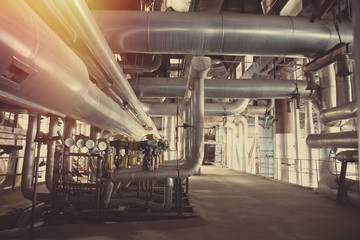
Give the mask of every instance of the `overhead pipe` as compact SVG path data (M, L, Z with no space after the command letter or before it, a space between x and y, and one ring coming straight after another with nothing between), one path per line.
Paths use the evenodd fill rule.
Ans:
M205 103L205 116L231 116L239 114L246 109L247 105L248 105L249 99L237 99L230 103ZM178 112L176 103L143 103L144 109L147 114L154 117L159 116L176 116Z
M316 134L312 134L307 137L306 142L310 147L315 148L331 148L335 147L340 148L357 148L358 141L357 138L357 132L355 131L350 131L346 132L328 133Z
M47 146L47 152L46 169L46 173L45 178L46 186L51 192L53 189L54 167L55 161L55 156L56 140L52 139L56 136L57 136L58 124L58 118L56 117L50 117L50 121L49 128Z
M121 98L121 99L133 109L135 114L140 120L153 129L153 131L159 138L160 136L154 123L146 114L142 108L142 106L131 87L125 75L113 55L113 54L100 30L87 5L83 0L66 1L58 0L55 3L61 13L70 20L73 28L78 32L84 43L96 58L113 83L112 88Z
M129 70L136 70L138 69L142 71L143 72L153 72L159 69L162 64L162 55L155 55L151 61L144 61L144 55L142 55L142 59L139 60L134 62L124 61L120 61L119 63L122 68L124 71Z
M266 15L261 16L257 15L230 13L219 12L215 13L173 12L145 12L123 11L91 11L113 52L158 53L231 55L283 56L294 57L314 57L334 47L340 41L332 20L325 20L312 23L305 17L289 17ZM339 27L341 37L343 42L352 43L353 39L351 24L343 20Z
M245 98L268 99L274 98L278 99L291 98L295 93L299 93L301 98L306 99L312 95L311 91L307 89L307 82L300 80L273 79L206 79L205 84L205 98L232 98L230 99ZM184 96L186 89L186 78L155 78L149 77L147 78L139 78L132 81L133 88L138 97L144 97L149 98L153 97L180 98Z
M170 167L161 167L152 171L127 171L123 169L116 172L110 173L111 179L114 182L126 181L152 180L163 180L167 178L185 178L194 175L199 169L201 167L204 155L204 79L211 66L211 60L207 57L194 57L192 60L190 73L194 81L194 88L192 98L196 98L195 102L196 102L192 117L195 119L193 125L195 139L191 151L191 157L183 164L178 167L168 166Z
M50 113L59 117L69 117L86 122L97 127L133 136L139 139L143 137L146 133L141 125L136 122L115 102L89 81L88 72L83 62L43 21L25 2L4 1L0 10L0 22L1 26L0 45L2 52L0 59L0 72L13 71L19 83L9 78L1 81L0 100L44 113Z
M337 125L336 121L349 119L352 118L356 118L358 107L356 101L352 101L352 102L347 103L334 107L321 110L320 113L319 117L322 123L326 125L331 125L329 126Z

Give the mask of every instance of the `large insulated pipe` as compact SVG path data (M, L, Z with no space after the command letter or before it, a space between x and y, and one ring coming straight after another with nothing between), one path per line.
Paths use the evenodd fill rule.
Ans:
M70 20L73 28L78 32L84 43L92 53L110 78L112 82L112 89L120 96L123 101L132 107L136 116L143 122L153 129L153 131L159 138L160 136L154 123L146 114L143 110L141 104L136 96L120 66L114 57L112 52L102 34L85 1L81 0L66 1L58 0L55 3L61 13Z
M7 73L1 82L0 100L45 113L50 113L60 117L69 117L86 122L97 127L134 136L139 139L146 134L142 126L134 121L121 107L89 81L88 72L83 62L33 11L24 1L3 1L0 11L0 48L2 52L0 59L0 72Z
M335 147L340 148L357 148L358 141L357 136L357 132L355 131L351 131L347 132L328 133L316 134L312 134L307 137L306 142L310 147L315 148L331 148Z
M267 15L263 16L255 15L217 12L219 13L142 12L126 11L92 11L94 16L113 52L162 53L234 55L243 55L247 54L261 56L298 56L313 57L332 48L339 42L338 35L333 25L333 21L319 21L311 24L307 18L299 17L283 17ZM351 24L343 22L340 26L340 33L343 42L353 43Z
M269 99L274 98L278 99L291 98L295 93L299 93L302 99L310 98L311 92L307 87L307 81L301 81L281 79L206 79L205 84L205 98L231 98L229 99L244 98ZM138 97L152 97L183 98L186 90L186 78L150 78L140 78L132 81L133 88Z
M244 111L248 105L249 99L238 99L230 103L205 103L205 116L230 116L237 115ZM177 103L143 103L144 109L147 114L154 117L159 116L177 116Z
M56 140L51 139L56 136L57 136L58 124L58 118L56 117L50 117L50 121L49 128L48 136L49 138L47 142L47 151L46 172L45 178L46 182L46 186L51 192L53 189L54 167L55 161L55 156Z
M344 120L352 118L356 118L358 109L358 106L355 100L351 102L347 103L334 107L321 110L320 113L319 118L320 116L321 123L328 125L328 124L332 125L336 125L335 121Z
M194 175L200 168L203 160L204 152L204 79L211 66L211 59L208 57L194 57L192 60L190 73L194 81L194 90L192 96L196 98L195 102L196 102L192 116L196 119L193 124L195 140L192 147L191 157L184 164L177 167L161 167L152 171L127 171L124 169L110 174L112 181L117 182L128 180L135 181L143 180L147 179L162 180L169 177L174 178L185 178Z
M35 153L35 149L36 145L35 142L37 123L37 116L35 115L31 115L30 113L28 120L28 125L26 138L26 142L24 156L23 166L22 170L21 187L21 191L24 197L28 199L32 199L33 195L33 183L34 173Z

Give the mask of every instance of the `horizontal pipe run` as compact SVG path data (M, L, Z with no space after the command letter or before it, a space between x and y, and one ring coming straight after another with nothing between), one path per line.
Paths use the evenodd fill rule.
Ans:
M350 131L350 132L328 133L316 134L312 134L307 137L306 141L307 145L313 148L331 148L335 147L340 148L357 148L358 141L357 138L357 132L355 131Z
M355 100L352 102L347 103L331 108L325 109L320 111L320 116L319 116L322 123L326 125L334 125L334 121L344 120L352 118L355 118L358 110L358 107Z
M323 20L311 24L307 18L301 17L289 17L265 15L264 16L256 15L218 12L214 13L174 12L145 12L123 11L91 11L113 52L157 53L202 54L229 55L243 55L247 54L261 56L298 56L313 57L330 49L340 42L332 21ZM340 25L340 34L343 42L353 43L351 23L343 21Z
M340 161L354 162L358 162L358 151L356 150L349 150L347 151L343 151L336 154L336 159Z
M229 103L207 103L204 105L205 109L205 116L230 116L237 115L243 112L247 107L249 99L239 99ZM176 116L178 113L178 105L175 103L143 103L143 107L145 111L148 115L153 117L160 116Z
M232 98L230 99L243 98L270 99L276 99L291 98L296 92L299 93L301 98L306 99L311 95L311 91L307 89L307 82L305 81L273 79L224 79L205 79L205 98ZM132 83L134 90L138 97L155 97L180 98L184 97L186 86L186 78L149 78L140 78L133 81Z

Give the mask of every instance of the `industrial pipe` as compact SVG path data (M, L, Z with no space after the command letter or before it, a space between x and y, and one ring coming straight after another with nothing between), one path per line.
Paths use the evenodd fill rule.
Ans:
M55 3L59 10L65 17L69 19L72 26L79 34L85 44L95 57L104 70L110 78L113 84L112 89L120 96L122 100L133 108L133 112L140 120L153 129L153 131L159 138L160 136L154 123L146 114L143 110L141 104L132 89L125 75L114 57L112 52L102 34L85 1L81 0L68 1L58 0Z
M230 103L205 103L205 116L228 116L237 115L244 111L248 105L249 99L237 99ZM176 116L178 112L177 109L178 105L175 103L143 103L143 108L148 115L153 117L160 116Z
M56 140L52 139L53 137L57 136L58 124L58 118L56 117L50 117L50 121L49 128L47 146L47 150L46 171L45 179L46 183L46 187L51 191L53 190L54 167L55 161L55 156Z
M354 162L358 162L358 151L356 150L346 150L348 151L343 151L336 154L336 159L340 161Z
M111 48L113 52L158 53L203 54L226 55L243 55L247 54L261 56L297 56L314 57L330 49L340 41L332 20L326 20L310 23L308 19L303 17L284 17L268 15L261 16L257 15L230 13L219 12L215 13L171 12L145 12L123 11L92 11L94 17ZM353 42L351 24L343 21L339 28L342 41L348 43Z
M340 148L357 148L358 141L357 138L357 132L355 131L352 131L348 132L328 133L316 134L312 134L307 137L306 141L307 145L313 148L331 148L335 147Z
M324 109L320 111L320 119L322 124L333 126L338 124L334 123L335 121L344 120L352 118L355 118L357 114L358 108L356 101L351 101L353 102L346 103L335 107Z
M205 79L205 98L228 98L232 99L243 98L270 99L278 99L291 98L296 93L300 93L300 98L305 99L309 98L311 94L311 91L307 89L307 81L279 79ZM184 97L186 89L186 79L182 78L150 78L141 78L133 80L132 83L133 88L138 97L144 97L149 98L153 97L180 98Z
M131 181L148 180L154 179L155 180L162 180L168 178L180 178L182 179L194 175L200 168L203 160L204 150L204 79L211 66L211 61L209 57L193 57L191 65L190 73L194 81L194 89L192 98L196 98L195 108L192 115L195 120L193 124L195 140L193 143L190 159L186 163L179 166L179 168L171 166L167 167L161 167L152 171L127 171L124 169L110 174L112 182L115 182L131 180Z
M35 139L36 135L37 117L36 115L29 115L28 121L28 125L26 138L26 142L24 156L23 166L22 170L21 187L21 191L24 197L28 199L32 199L33 195L33 180L34 174L35 152L35 146L36 148Z
M0 99L6 102L44 113L49 113L61 117L69 117L86 122L97 127L133 136L139 139L146 134L142 126L136 122L117 104L89 81L88 72L83 62L43 21L25 2L6 1L2 3L0 18L1 29L0 40L0 48L2 52L0 59L0 72L10 72L0 83Z

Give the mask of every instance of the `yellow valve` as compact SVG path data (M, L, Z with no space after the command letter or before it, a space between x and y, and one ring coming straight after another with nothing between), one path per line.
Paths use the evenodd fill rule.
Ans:
M127 168L128 158L128 156L124 156L122 159L122 167Z
M130 164L131 165L137 165L137 155L135 154L131 154L130 157L130 162L129 160Z
M114 140L119 140L124 139L124 135L120 134L114 136Z
M155 134L147 134L146 137L147 140L156 140Z

